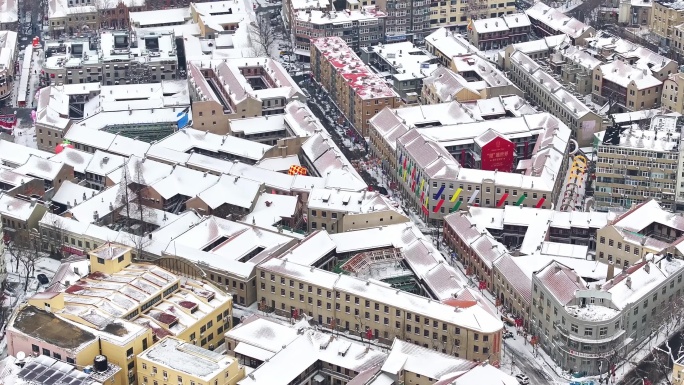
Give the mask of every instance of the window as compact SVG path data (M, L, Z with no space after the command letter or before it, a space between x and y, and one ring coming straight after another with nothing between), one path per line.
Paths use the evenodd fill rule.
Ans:
M592 336L593 334L593 329L591 328L585 328L584 331L584 336Z
M574 324L571 324L571 331L574 333L578 333L578 326Z

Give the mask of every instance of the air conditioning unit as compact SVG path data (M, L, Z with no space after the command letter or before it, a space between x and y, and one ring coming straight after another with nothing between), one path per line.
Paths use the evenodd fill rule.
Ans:
M165 375L163 378L164 381L167 381L168 379L167 375L166 377Z
M155 377L157 373L158 372L152 372L151 375L153 377Z
M204 333L200 333L200 337L204 337Z
M133 359L134 355L132 354L128 356L127 355L127 360L129 360Z
M133 370L129 370L128 375L129 377L133 377L134 373L134 372Z

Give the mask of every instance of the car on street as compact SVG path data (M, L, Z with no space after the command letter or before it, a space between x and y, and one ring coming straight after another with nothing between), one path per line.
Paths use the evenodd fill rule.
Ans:
M37 278L40 284L45 285L47 285L49 282L49 280L45 274L39 274L38 273Z
M515 377L520 385L529 385L530 381L528 377L524 374L520 373L515 376Z
M514 336L512 332L508 331L507 331L503 333L503 339L512 338L514 339Z

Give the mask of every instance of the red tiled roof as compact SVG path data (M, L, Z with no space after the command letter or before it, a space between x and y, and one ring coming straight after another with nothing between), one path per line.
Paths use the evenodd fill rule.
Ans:
M537 275L542 284L562 305L566 305L568 303L574 298L574 294L576 290L586 289L585 288L580 277L575 273L573 269L554 261L541 271Z

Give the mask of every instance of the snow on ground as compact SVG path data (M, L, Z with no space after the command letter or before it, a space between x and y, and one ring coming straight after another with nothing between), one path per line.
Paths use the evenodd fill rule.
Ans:
M24 146L33 148L37 148L37 141L36 136L35 125L30 121L26 122L26 121L18 118L17 125L14 130L14 142Z
M5 254L0 257L5 258L7 273L7 283L4 295L3 308L7 308L8 314L11 314L17 306L36 293L45 290L44 286L40 285L36 277L39 274L45 274L48 279L52 279L61 262L45 256L37 260L35 264L35 272L29 279L27 290L24 290L24 285L26 274L24 268L20 262L18 270L16 262L9 252L5 249ZM6 357L6 341L3 324L3 332L0 341L0 359Z
M32 64L28 90L29 90L29 94L27 98L27 107L34 107L36 104L36 100L35 98L36 92L39 87L39 82L40 74L42 70L43 60L43 51L39 49L35 49L33 53L33 64Z

